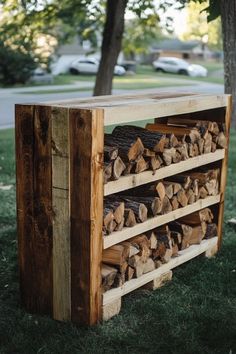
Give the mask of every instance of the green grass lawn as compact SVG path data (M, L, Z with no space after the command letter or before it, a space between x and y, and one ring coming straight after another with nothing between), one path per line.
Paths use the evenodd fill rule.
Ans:
M112 353L195 354L216 353L223 354L236 353L236 245L235 230L225 223L223 247L216 258L210 260L200 257L178 268L174 272L173 281L164 287L156 291L150 292L140 290L123 298L121 314L103 324L89 328L79 328L69 323L61 323L54 321L47 317L28 314L21 308L19 296L18 281L15 203L14 134L13 130L0 131L0 181L5 185L13 185L12 190L0 190L0 353L44 354L85 353ZM228 175L225 221L236 215L236 131L231 135L231 142Z

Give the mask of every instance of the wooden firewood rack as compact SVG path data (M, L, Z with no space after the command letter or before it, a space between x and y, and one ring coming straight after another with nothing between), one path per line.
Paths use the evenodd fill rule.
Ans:
M106 96L41 104L25 104L16 106L16 156L17 178L17 213L21 299L24 306L30 312L50 315L55 319L91 325L119 311L122 296L164 275L175 267L203 253L213 254L221 244L227 165L228 148L191 158L172 165L161 168L154 173L150 171L124 176L118 180L103 184L103 163L104 127L146 120L155 120L165 123L165 117L177 115L195 119L211 120L224 123L227 140L229 135L231 108L231 97L227 95L162 93L113 96ZM218 236L182 251L180 255L161 267L138 278L128 281L121 287L101 293L101 268L102 250L151 229L208 206L214 206L218 225ZM216 164L221 170L219 195L210 197L164 215L159 215L131 228L127 228L102 237L103 211L103 198L108 195L154 181L207 164Z

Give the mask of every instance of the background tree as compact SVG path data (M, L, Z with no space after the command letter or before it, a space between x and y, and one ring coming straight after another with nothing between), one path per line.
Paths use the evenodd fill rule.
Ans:
M156 14L151 14L146 16L149 17L144 21L141 19L136 18L127 20L125 24L125 29L123 37L122 46L122 50L127 58L132 59L130 60L135 60L137 55L144 54L148 53L151 45L159 39L163 37L159 23L159 19L158 19Z
M224 71L225 93L232 94L233 100L233 104L232 125L236 128L236 19L236 0L209 0L208 5L205 9L208 15L207 18L209 22L221 17L222 29L223 42L224 60ZM205 0L191 0L199 3L205 3ZM182 4L189 3L189 0L180 0Z

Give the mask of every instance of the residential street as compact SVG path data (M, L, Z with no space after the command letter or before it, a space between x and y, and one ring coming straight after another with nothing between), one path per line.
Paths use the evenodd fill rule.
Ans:
M90 96L92 94L91 91L87 91L90 86L92 90L92 82L81 82L77 84L64 85L58 86L42 86L22 88L0 89L0 129L6 129L4 128L14 127L14 105L17 103L43 102L57 100L71 99ZM147 90L150 91L175 91L182 92L186 91L188 92L211 93L223 93L224 89L223 85L217 84L199 82L199 83L195 81L193 86L190 82L187 86L174 86L155 89ZM129 92L140 92L140 90L135 91L127 90L115 90L113 94L119 94ZM63 92L66 90L73 89L77 88L80 90L84 88L88 89L84 91L72 92ZM38 91L42 91L44 90L48 92L47 93L33 94ZM58 93L48 93L49 89L50 90L58 90Z

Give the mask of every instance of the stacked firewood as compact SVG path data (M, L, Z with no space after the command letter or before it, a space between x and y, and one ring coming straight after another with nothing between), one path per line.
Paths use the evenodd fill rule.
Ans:
M107 249L103 250L102 261L102 288L104 292L112 288L121 286L125 281L129 281L133 278L138 278L144 274L153 270L170 261L171 257L175 257L179 255L179 251L183 250L191 245L200 244L201 240L217 236L217 226L213 221L213 214L209 208L204 209L182 218L177 221L172 222L167 225L160 227L141 235L136 236L126 241L113 246Z
M155 123L157 124L147 124L146 128L137 127L128 125L124 126L118 126L113 130L112 134L105 134L104 143L104 184L111 180L115 180L119 179L121 175L126 175L132 173L139 173L149 169L154 171L163 166L167 166L173 163L176 163L186 159L206 153L214 152L218 148L225 148L227 143L223 124L209 121L200 121L183 119L169 118L167 124Z
M184 207L195 202L199 199L203 199L209 196L219 194L219 169L212 169L204 171L199 168L197 172L187 172L169 177L164 180L149 184L143 185L133 189L124 191L118 194L107 196L104 201L103 232L105 236L115 231L120 231L124 227L131 227L137 224L146 221L148 217L165 214L179 208Z

